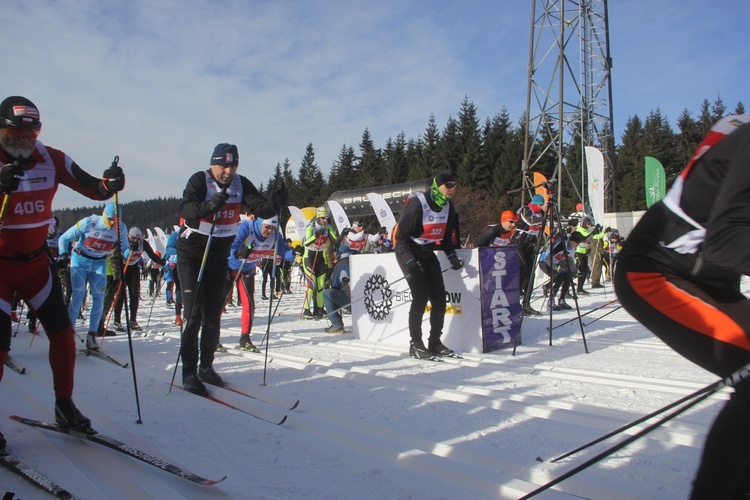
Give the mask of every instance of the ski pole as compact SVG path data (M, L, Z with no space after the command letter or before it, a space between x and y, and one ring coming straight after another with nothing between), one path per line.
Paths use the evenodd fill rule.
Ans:
M677 406L700 396L707 392L712 391L714 384L707 386L648 414L620 427L604 435L548 461L551 463L555 463L586 449L638 425L667 411Z
M307 275L305 263L306 258L303 255L302 264L303 272L308 281L306 290L305 291L305 297L302 303L302 308L299 319L302 319L305 303L309 311L311 305L315 304L315 296L317 289L317 284L314 279L317 260L318 256L323 250L315 251L312 266L309 271L309 276ZM320 246L321 237L320 236L315 239L316 246Z
M4 220L7 209L9 203L10 193L5 193L4 195L4 199L1 207L0 208L0 232L1 232L3 228Z
M122 291L124 280L124 274L129 264L131 255L130 253L121 272L118 286L107 313L104 328L103 334L100 346L103 346L105 335L108 328L112 313L116 310L116 305L120 298ZM121 261L121 247L118 253L120 254L115 257ZM119 235L117 244L119 249L120 242ZM127 307L126 301L124 302L123 307ZM126 320L127 325L129 329L129 321ZM118 234L119 232L119 225L118 227ZM127 320L127 313L126 318Z
M204 251L196 282L191 300L191 304L189 309L187 309L188 313L183 325L181 325L181 341L170 384L169 390L167 394L171 394L171 392L182 352L183 338L191 319L200 288L204 271L218 216L218 212L215 212L209 231L207 242ZM221 192L225 192L224 188Z
M604 314L601 316L594 319L588 323L585 323L584 326L588 326L593 323L604 318L605 317L613 313L622 308L622 305L621 305L617 307Z
M733 387L740 383L750 379L750 364L747 364L726 377L715 382L678 401L652 413L652 415L657 415L683 402L688 401L685 405L660 419L619 443L600 453L594 457L564 474L523 496L519 500L527 499L559 483L596 463L633 442L693 407L725 387ZM556 458L552 461L557 461L606 438L606 436L569 453ZM620 432L638 423L638 421L622 428L614 433ZM647 420L650 416L638 420L640 421Z
M158 281L158 285L155 290L153 297L152 303L150 307L149 315L146 323L146 327L148 327L150 323L150 321L152 314L154 305L159 292L164 284L164 280L160 277Z
M130 358L136 402L138 418L136 424L142 424L142 421L140 405L134 354L131 331L130 332L128 305L126 294L124 295L124 304L127 326L127 332ZM121 234L118 191L114 191L114 205L117 242L121 244L118 247L118 262L122 261ZM115 156L111 166L114 167L118 166L119 160L119 156ZM125 280L124 272L123 270L122 280ZM129 261L130 255L127 260Z
M278 249L278 244L280 236L275 229L274 234L275 241L274 246L272 269L270 283L270 288L269 307L267 327L264 337L266 338L264 361L263 379L262 386L266 386L266 379L268 359L268 353L270 341L270 331L273 315L273 304L276 276ZM278 219L281 220L280 213ZM277 303L280 303L280 297L279 299Z
M580 317L583 317L593 313L603 308L613 304L619 301L618 298L610 301L580 315ZM577 320L577 317L568 320L553 327L553 330L566 325L573 322ZM549 330L549 327L546 328Z

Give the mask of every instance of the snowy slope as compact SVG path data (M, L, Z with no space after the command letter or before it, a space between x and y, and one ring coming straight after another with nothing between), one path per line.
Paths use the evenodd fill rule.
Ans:
M713 382L716 378L679 357L613 303L584 317L587 355L577 321L553 330L550 347L547 316L525 319L522 344L514 357L509 350L465 355L463 359L436 363L413 360L400 348L355 340L350 333L334 337L323 332L328 322L300 320L302 290L298 287L284 297L272 326L267 367L263 355L233 351L216 354L215 367L232 387L261 393L284 404L300 399L300 405L292 411L221 391L236 407L270 416L289 416L283 425L274 425L175 388L167 397L179 345L179 330L161 296L154 305L147 334L134 336L133 345L142 424L138 424L133 372L92 357L77 358L75 402L98 430L211 479L229 478L215 486L199 486L117 453L77 439L27 427L7 419L11 413L51 421L53 400L45 336L32 339L24 324L13 341L12 360L28 370L25 376L8 370L0 387L0 425L14 454L83 498L518 498L610 446L611 440L556 464L534 460L553 458ZM727 395L725 391L611 457L541 494L537 498L675 499L687 497L707 428ZM0 494L10 490L25 498L39 498L44 493L0 468ZM233 347L239 339L239 308L230 307L224 317L222 343ZM127 337L123 334L105 340L104 350L122 361L130 361ZM610 287L580 299L583 314L615 299ZM253 338L258 344L267 327L268 302L259 300ZM146 325L152 300L146 296L144 281L139 322ZM554 325L574 317L575 313L554 313Z

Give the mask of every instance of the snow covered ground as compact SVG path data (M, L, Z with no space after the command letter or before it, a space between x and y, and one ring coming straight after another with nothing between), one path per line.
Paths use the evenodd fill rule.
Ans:
M548 316L525 319L522 344L514 357L509 350L464 355L464 359L439 363L411 360L404 348L359 341L350 333L334 336L323 333L328 321L300 320L302 290L297 286L281 300L280 313L271 325L267 367L263 356L234 350L216 355L215 368L232 387L261 394L287 405L299 398L299 406L291 411L224 391L215 393L238 407L276 418L288 415L284 425L275 425L175 388L167 395L179 344L179 330L161 296L155 303L146 334L132 337L142 424L138 424L133 372L93 357L77 358L75 402L98 430L211 479L228 478L215 486L200 486L97 445L10 421L11 414L51 421L53 399L45 336L31 337L23 323L13 341L12 359L28 371L24 376L7 369L0 390L0 425L12 453L82 498L300 498L323 499L518 498L609 447L623 435L553 465L547 461L715 381L716 377L685 361L639 325L616 302L584 316L587 355L577 321L553 330L549 346ZM708 426L728 394L722 392L642 439L544 493L537 498L686 499ZM0 468L0 494L10 490L22 498L40 498L42 491ZM239 308L230 307L223 320L222 343L234 347L239 339ZM616 299L610 286L580 299L582 314ZM126 334L105 339L104 351L121 360L130 361ZM267 327L268 302L261 299L253 333L257 344ZM145 329L152 301L146 295L144 283L138 320ZM573 318L576 312L554 313L554 325Z

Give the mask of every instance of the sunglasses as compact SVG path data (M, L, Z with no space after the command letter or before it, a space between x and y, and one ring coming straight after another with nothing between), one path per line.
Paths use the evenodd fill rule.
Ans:
M26 129L18 127L3 127L2 130L5 130L8 135L14 138L19 138L32 136L35 138L39 136L40 132L40 128L36 129Z
M455 182L446 182L445 185L448 189L452 189L456 187L457 183Z

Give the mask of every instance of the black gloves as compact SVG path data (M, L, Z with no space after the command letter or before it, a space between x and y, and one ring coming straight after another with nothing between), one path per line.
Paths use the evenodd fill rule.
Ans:
M455 255L452 255L447 258L450 262L452 269L457 270L461 269L463 267L464 263L462 260Z
M0 192L9 194L17 189L25 170L23 165L18 161L16 161L11 164L3 165L0 169Z
M413 279L422 275L424 271L421 262L415 259L411 259L407 264L409 270L409 274Z
M594 229L593 234L599 234L601 231L602 230L602 226L600 224L596 224L595 228Z
M348 227L342 230L341 236L344 237L351 232L352 232L352 229Z
M208 202L208 207L211 213L217 212L223 209L227 202L229 198L229 194L225 191L221 191L214 194Z
M289 193L286 187L282 185L282 186L275 190L272 196L272 200L275 206L279 208L287 206L289 201Z
M139 248L139 242L137 241L130 241L129 243L129 247L131 251L137 251Z
M246 260L249 256L251 252L251 249L243 246L242 248L236 250L235 254L236 258L243 260Z
M57 261L56 264L59 269L64 269L68 267L69 261L67 254L63 254L59 256Z
M104 171L102 180L105 190L109 192L119 192L125 187L125 177L122 168L116 165L112 165Z
M319 237L324 236L326 233L326 229L324 228L318 228L320 229L316 229L314 233L314 236Z

